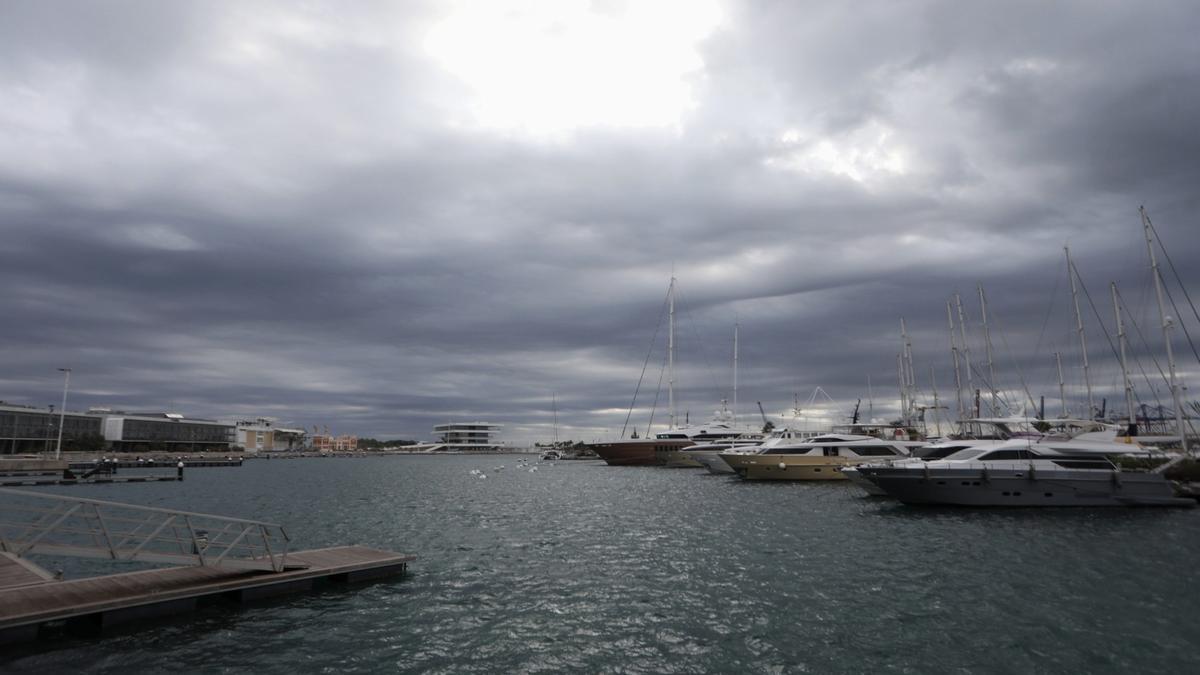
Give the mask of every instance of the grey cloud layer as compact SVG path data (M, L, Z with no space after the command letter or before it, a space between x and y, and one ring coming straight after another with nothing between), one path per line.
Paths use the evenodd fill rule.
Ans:
M694 415L707 413L728 391L733 317L742 323L741 399L781 411L819 384L850 407L871 378L879 408L893 404L899 316L908 317L923 381L934 364L941 389L950 389L944 300L958 290L978 324L974 285L983 282L1008 346L1002 383L1015 390L1018 367L1036 395L1056 396L1051 352L1072 353L1061 247L1068 242L1104 320L1109 321L1107 281L1116 279L1149 328L1144 247L1135 208L1145 202L1194 291L1200 103L1199 11L1190 3L1014 4L880 3L739 3L726 6L726 22L700 45L705 71L692 76L698 103L677 129L582 129L553 142L457 126L469 93L421 52L421 34L437 17L434 5L305 5L258 3L8 3L0 12L0 248L0 399L40 404L56 399L58 365L74 366L75 405L173 406L200 415L263 414L377 436L425 437L431 424L451 418L503 421L521 438L546 437L552 391L568 434L586 438L619 427L628 404L672 268L680 278L691 326L681 327L681 396ZM860 183L820 163L827 146L841 149L868 176ZM1095 368L1113 380L1098 328ZM903 156L904 171L876 167L891 151Z

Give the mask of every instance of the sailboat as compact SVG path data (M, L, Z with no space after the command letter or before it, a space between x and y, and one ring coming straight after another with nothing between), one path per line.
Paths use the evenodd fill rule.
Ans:
M672 276L668 290L669 321L668 342L668 381L670 425L669 430L656 434L652 437L624 439L616 441L589 444L589 448L610 465L660 466L665 464L667 453L700 443L730 438L741 433L733 426L731 418L716 417L707 424L676 427L676 418L674 387L675 295L676 279Z
M553 425L553 443L552 448L543 452L540 457L541 460L556 460L561 459L562 455L559 449L558 427L557 416L556 395L552 395Z

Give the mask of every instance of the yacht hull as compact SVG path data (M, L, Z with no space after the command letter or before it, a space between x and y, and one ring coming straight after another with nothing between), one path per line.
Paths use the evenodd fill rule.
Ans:
M981 470L977 468L941 469L928 471L870 467L860 469L872 482L892 496L907 504L978 506L1119 506L1142 505L1195 506L1195 501L1177 497L1171 485L1161 474L1083 470L1036 470L1031 476L1029 470Z
M597 443L587 446L608 464L614 466L662 466L666 460L656 451L660 450L679 449L693 443L685 440L640 439L636 440L620 441L606 443Z
M704 465L694 459L691 455L691 453L680 448L681 449L659 450L656 453L662 461L662 465L668 468L703 468Z
M842 475L841 468L856 463L846 458L836 457L819 457L780 455L722 455L722 457L740 477L750 480L847 480L846 476Z
M841 472L843 476L872 496L887 496L888 493L862 474L857 467L851 466L843 468Z
M735 473L733 469L728 465L720 455L720 451L693 451L689 453L693 460L709 471L710 473L724 475L731 475Z

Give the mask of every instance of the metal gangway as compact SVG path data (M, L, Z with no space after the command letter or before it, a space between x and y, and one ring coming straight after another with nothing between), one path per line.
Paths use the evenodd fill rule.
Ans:
M264 522L4 488L0 488L0 551L22 556L30 554L53 555L234 569L279 571L307 567L287 562L289 538L282 526Z

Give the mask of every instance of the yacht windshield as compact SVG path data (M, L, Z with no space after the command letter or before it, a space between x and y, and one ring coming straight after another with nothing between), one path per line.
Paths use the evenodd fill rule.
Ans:
M954 460L955 461L968 460L977 457L987 451L986 449L968 448L951 454L943 458L948 461Z

